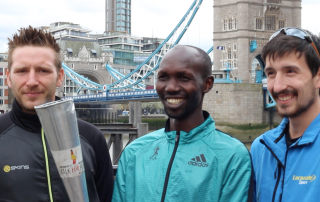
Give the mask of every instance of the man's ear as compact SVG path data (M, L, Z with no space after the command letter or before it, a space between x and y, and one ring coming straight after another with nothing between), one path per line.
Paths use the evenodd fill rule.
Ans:
M58 73L57 86L58 87L60 87L62 85L64 76L64 72L63 68L61 68Z
M212 89L214 82L214 77L212 76L208 76L204 81L203 89L203 93L207 93Z
M10 88L12 88L12 86L10 78L10 72L8 68L6 72L7 79L7 83Z

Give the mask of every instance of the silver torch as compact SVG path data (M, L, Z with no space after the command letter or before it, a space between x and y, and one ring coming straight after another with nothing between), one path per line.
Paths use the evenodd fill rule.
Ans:
M83 159L82 155L78 128L75 108L73 100L59 100L36 106L35 109L42 125L45 135L61 178L66 189L68 195L71 202L89 202Z

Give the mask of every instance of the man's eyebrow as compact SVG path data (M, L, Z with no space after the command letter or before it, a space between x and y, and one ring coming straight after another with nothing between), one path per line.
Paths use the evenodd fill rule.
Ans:
M295 69L299 70L300 68L298 66L292 65L286 65L288 66L284 66L279 69ZM267 67L264 69L264 72L270 71L275 69L272 67Z
M272 67L265 67L264 70L264 72L270 71L275 69Z

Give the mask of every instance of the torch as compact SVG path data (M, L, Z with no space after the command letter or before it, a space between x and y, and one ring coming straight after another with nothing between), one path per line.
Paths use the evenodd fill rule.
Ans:
M89 202L87 187L81 148L77 121L74 103L73 100L58 100L34 107L42 125L48 143L61 178L71 202Z

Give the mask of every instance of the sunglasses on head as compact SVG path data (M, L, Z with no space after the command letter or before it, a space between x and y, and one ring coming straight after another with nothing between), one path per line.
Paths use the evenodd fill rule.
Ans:
M313 47L320 59L320 55L318 50L315 45L314 41L313 41L311 36L304 30L299 28L295 28L287 27L285 28L283 28L277 31L270 37L269 41L271 40L281 32L289 36L294 36L304 40L307 40Z

